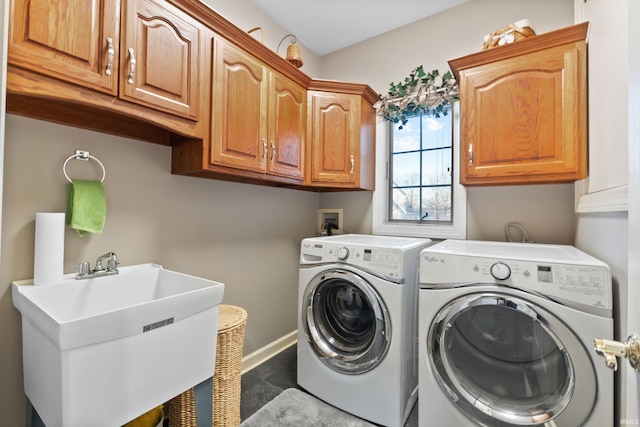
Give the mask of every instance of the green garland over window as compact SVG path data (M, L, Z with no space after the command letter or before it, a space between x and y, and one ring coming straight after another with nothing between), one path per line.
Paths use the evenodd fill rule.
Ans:
M386 97L381 95L381 100L375 104L378 115L395 124L400 123L399 129L406 125L408 118L416 115L425 114L440 118L440 114L447 114L447 107L457 101L459 92L457 82L449 70L441 76L439 71L435 69L429 73L425 73L422 65L414 69L404 81L396 84L392 82Z

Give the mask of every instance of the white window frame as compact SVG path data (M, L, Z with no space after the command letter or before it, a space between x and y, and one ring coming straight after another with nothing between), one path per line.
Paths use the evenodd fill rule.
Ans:
M378 122L376 132L377 136L376 147L376 167L375 186L372 203L372 228L373 234L441 239L466 239L467 203L466 188L460 184L459 178L460 174L460 119L459 102L453 104L453 174L452 178L453 204L453 224L413 223L388 222L389 204L389 158L390 128L388 122Z

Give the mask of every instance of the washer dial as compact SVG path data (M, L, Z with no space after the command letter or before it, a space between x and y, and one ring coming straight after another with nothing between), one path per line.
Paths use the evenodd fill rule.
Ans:
M505 280L509 278L511 274L511 269L506 263L502 262L495 262L490 268L490 272L493 277L498 280Z
M345 247L341 247L343 248L339 248L337 252L337 256L339 260L345 260L349 257L350 253L349 249Z

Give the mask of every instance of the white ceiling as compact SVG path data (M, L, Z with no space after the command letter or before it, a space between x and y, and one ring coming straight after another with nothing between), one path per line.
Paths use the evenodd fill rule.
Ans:
M321 56L400 27L464 3L470 0L300 0L251 0L252 3L262 10L283 28L296 36L299 41Z

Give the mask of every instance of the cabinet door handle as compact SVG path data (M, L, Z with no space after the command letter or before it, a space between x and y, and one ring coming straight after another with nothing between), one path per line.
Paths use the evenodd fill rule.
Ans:
M354 174L355 166L355 160L354 155L350 155L350 172L349 170L350 175L352 175Z
M276 148L274 142L275 141L271 141L271 157L270 161L273 162L276 156Z
M130 68L127 83L131 85L134 83L134 76L136 64L136 60L134 50L133 48L129 48L128 50L130 58Z
M473 164L473 144L469 144L468 152L469 162L469 166L472 166Z
M106 68L105 73L109 77L112 73L113 61L115 53L115 50L113 44L113 40L110 36L106 38L107 46L107 53L108 55Z
M265 139L263 137L262 142L263 149L262 152L262 156L261 161L264 162L265 162L267 154L267 143Z

